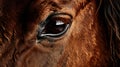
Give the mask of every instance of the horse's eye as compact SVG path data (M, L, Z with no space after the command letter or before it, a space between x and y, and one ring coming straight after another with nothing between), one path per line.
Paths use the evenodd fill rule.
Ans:
M38 33L38 37L37 35L38 39L42 37L55 37L53 38L58 37L59 37L65 33L67 31L70 26L72 21L70 20L72 19L71 15L62 13L61 14L57 14L51 15L43 22L40 24L40 28L41 28L39 32Z

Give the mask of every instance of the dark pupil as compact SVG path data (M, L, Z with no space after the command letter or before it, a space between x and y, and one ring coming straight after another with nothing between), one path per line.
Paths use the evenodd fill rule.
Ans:
M43 31L43 34L57 34L63 31L64 31L64 30L66 26L65 24L60 24L58 25L56 24L63 21L55 20L49 20L46 25Z

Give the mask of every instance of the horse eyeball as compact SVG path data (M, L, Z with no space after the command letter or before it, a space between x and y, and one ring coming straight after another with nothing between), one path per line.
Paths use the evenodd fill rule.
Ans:
M71 15L64 13L61 13L57 14L53 14L53 15L48 17L45 21L40 24L40 27L41 29L38 33L39 36L38 37L37 35L38 39L42 37L52 37L56 38L62 36L64 33L65 35L65 33L68 29L70 26L72 22L72 18ZM42 25L42 26L41 27L41 25Z

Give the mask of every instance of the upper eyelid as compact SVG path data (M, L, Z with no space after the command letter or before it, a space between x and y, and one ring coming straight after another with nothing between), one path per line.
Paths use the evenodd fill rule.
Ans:
M70 14L66 13L54 12L55 13L51 13L46 19L48 19L55 16L60 15L66 15L70 16L71 19L74 17Z
M53 17L57 15L66 15L70 16L71 20L69 21L72 22L73 15L72 17L72 15L67 13L64 13L60 12L62 13L58 12L53 12L55 13L51 13L45 20L46 21L41 22L40 25L41 28L45 28L44 27L47 23L51 17Z
M70 22L71 24L72 20L69 18L57 17L51 18L52 21L62 21L66 24Z

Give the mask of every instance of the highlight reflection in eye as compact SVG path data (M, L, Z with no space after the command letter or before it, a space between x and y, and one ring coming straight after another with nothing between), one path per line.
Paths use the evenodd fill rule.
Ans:
M57 22L56 20L56 25L63 25L65 23L59 20Z
M39 39L42 37L55 37L53 38L57 37L55 38L62 36L64 33L65 35L66 30L67 31L71 24L72 20L72 19L71 15L64 13L58 13L60 14L55 14L48 16L48 17L45 21L40 24L40 28L42 29L39 29L37 37Z

